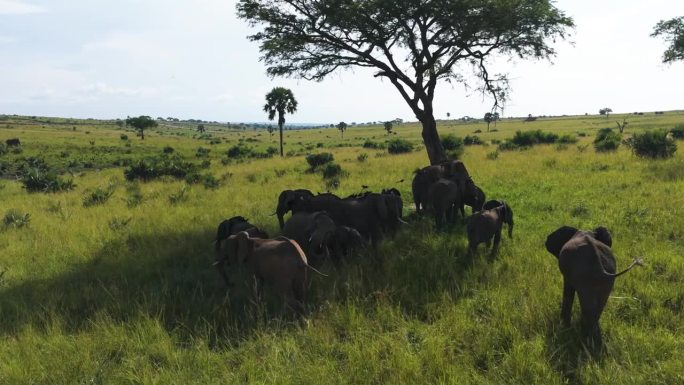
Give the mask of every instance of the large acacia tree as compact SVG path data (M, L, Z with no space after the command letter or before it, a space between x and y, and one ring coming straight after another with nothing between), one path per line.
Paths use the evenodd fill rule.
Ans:
M654 37L662 37L669 45L662 58L663 63L671 63L677 61L684 61L684 16L682 17L678 17L668 20L662 20L657 23L651 36Z
M475 74L476 88L493 96L495 109L506 99L507 82L506 75L490 75L488 59L498 55L538 58L549 58L556 53L549 43L566 36L566 29L574 25L572 20L554 6L552 0L240 0L237 5L238 16L260 30L249 38L260 43L261 57L270 76L289 76L319 81L338 69L352 67L375 68L375 76L387 79L394 85L422 125L422 135L431 163L441 162L446 156L439 139L433 107L436 86L441 80L467 83L469 69Z

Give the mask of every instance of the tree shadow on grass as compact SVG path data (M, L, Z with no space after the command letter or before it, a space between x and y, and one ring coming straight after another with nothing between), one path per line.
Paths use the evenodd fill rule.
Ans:
M38 330L48 330L55 322L67 332L77 332L88 328L93 321L103 316L115 323L125 324L143 317L157 319L166 329L182 336L190 337L200 334L232 343L242 338L260 325L277 317L279 301L270 298L264 306L254 306L248 285L237 285L232 294L227 296L226 287L213 266L213 231L144 235L132 235L108 242L93 257L90 262L75 266L67 272L48 279L28 280L0 292L0 307L2 311L1 334L14 334L27 325Z
M144 235L123 235L106 243L87 263L75 266L63 273L47 279L28 280L0 291L0 308L2 315L0 334L13 335L26 326L39 330L48 330L55 325L72 334L90 328L93 322L103 318L116 324L126 324L145 317L157 320L168 330L181 338L206 337L212 343L239 344L260 328L269 330L298 325L294 312L285 309L280 298L265 287L265 301L255 301L250 280L244 272L232 272L231 279L236 285L229 293L213 265L213 228L202 231ZM466 257L462 236L458 230L434 240L430 246L421 241L427 236L421 231L402 231L395 240L388 240L381 247L384 261L379 264L373 262L367 249L339 270L328 269L329 277L322 277L312 274L309 297L309 308L315 313L321 304L332 302L342 304L350 300L377 298L400 306L405 313L422 320L429 320L429 304L442 301L445 294L454 299L464 294L458 285L471 271L474 262ZM369 312L376 307L372 299L368 307ZM443 247L442 242L452 242L451 246Z

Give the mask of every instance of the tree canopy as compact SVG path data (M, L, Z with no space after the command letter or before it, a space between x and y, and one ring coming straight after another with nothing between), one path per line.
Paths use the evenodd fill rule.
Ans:
M140 116L138 117L130 117L126 119L126 124L133 127L139 131L141 137L144 141L144 130L150 128L157 127L157 122L148 116Z
M432 164L444 160L446 156L439 139L433 108L436 86L440 81L459 82L493 96L495 109L505 101L508 87L506 74L490 74L488 60L495 55L516 56L522 58L549 58L556 53L548 42L566 37L566 29L574 25L572 20L554 6L550 0L319 0L240 0L237 5L238 16L260 30L249 38L260 43L261 59L267 66L267 73L272 76L296 77L319 81L340 68L363 67L376 69L375 76L390 80L423 126L423 138ZM466 77L469 67L476 80L474 84Z
M670 63L676 61L684 61L684 16L666 20L662 20L657 23L651 36L652 37L662 37L669 45L662 58L663 63Z

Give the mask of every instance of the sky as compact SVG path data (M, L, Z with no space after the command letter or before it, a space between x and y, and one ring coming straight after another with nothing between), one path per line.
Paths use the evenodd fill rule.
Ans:
M291 88L299 102L298 113L288 118L288 123L319 123L383 121L397 118L416 120L412 112L390 83L373 77L370 69L354 69L337 72L322 82L268 77L256 44L247 40L246 36L256 31L235 16L235 0L0 0L0 114L12 114L106 119L142 115L229 122L263 122L268 118L262 109L266 92L277 86ZM595 114L604 106L618 112L684 109L684 63L662 65L661 58L667 43L649 36L658 20L684 15L684 0L557 0L556 6L574 19L576 26L568 42L555 43L558 53L552 62L501 59L492 64L496 71L510 74L512 91L503 116ZM468 116L480 117L491 108L492 100L456 84L440 83L435 100L436 118Z

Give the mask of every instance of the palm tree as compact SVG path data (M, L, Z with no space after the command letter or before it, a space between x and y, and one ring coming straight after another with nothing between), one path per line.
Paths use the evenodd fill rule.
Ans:
M283 127L285 123L285 113L293 114L297 109L297 102L293 95L292 91L286 88L280 87L274 87L266 96L267 103L264 106L263 110L269 114L268 116L269 120L273 120L277 112L278 116L278 123L280 135L280 155L283 156Z

